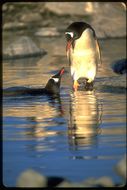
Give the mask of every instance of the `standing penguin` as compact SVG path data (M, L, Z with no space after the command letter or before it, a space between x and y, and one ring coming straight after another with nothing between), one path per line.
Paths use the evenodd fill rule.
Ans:
M98 66L101 62L100 54L100 50L98 42L94 29L88 24L84 22L75 22L70 25L69 25L67 29L66 28L65 36L67 40L67 44L66 49L67 57L69 61L70 68L71 74L73 81L73 89L76 90L77 90L79 86L80 86L78 81L79 81L80 78L84 78L86 82L85 83L86 86L93 86L93 82L95 78L97 72L97 68Z

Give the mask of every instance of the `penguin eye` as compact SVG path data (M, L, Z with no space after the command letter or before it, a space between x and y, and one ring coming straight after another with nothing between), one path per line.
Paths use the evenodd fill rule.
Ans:
M72 32L65 32L65 35L67 39L68 40L72 39L74 37L74 33Z
M56 84L57 83L59 82L59 78L52 78Z

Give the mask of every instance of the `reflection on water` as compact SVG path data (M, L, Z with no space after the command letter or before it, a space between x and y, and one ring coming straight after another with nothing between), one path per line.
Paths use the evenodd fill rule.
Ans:
M74 147L77 148L81 146L89 146L92 144L96 144L97 139L97 135L100 133L100 129L99 129L101 121L101 111L102 111L94 92L92 91L85 92L83 91L76 91L78 92L74 92L74 94L71 94L70 108L70 112L69 114L70 116L68 124L68 130L69 140L69 144Z
M5 186L15 186L17 176L26 169L32 168L46 175L51 175L62 176L73 181L80 181L90 177L111 176L117 184L120 180L112 169L119 159L125 154L126 148L126 94L110 88L95 88L94 91L88 92L71 92L71 82L69 72L69 68L65 53L65 46L63 46L64 39L62 38L56 41L53 39L40 39L40 44L49 53L42 58L37 59L25 59L15 60L11 62L7 61L3 63L3 86L4 88L16 86L44 87L48 79L57 71L64 66L67 72L63 76L61 84L60 98L53 98L45 96L25 96L3 97L3 179ZM125 57L125 40L123 39L117 40L101 41L103 66L99 71L97 75L97 83L99 87L102 85L105 87L110 76L118 76L110 69L109 65L112 61L120 58ZM61 51L57 51L59 46ZM112 78L112 82L114 82L114 78ZM55 42L56 47L53 46Z
M26 129L25 132L20 131L19 133L23 139L31 139L34 137L37 138L49 136L57 133L54 131L49 131L45 128L49 126L49 125L53 125L52 119L57 117L57 115L62 116L63 113L60 101L60 98L55 98L43 96L43 99L41 96L35 97L37 98L30 96L24 97L20 96L22 97L6 97L3 102L4 103L3 114L7 119L10 117L16 118L20 120L23 118L25 119L26 125L24 122L23 125L19 122L19 126L24 128ZM17 139L18 140L19 138L20 137L16 138L15 137L15 141ZM26 138L24 138L24 136L22 135L26 135ZM32 105L31 103L32 100Z

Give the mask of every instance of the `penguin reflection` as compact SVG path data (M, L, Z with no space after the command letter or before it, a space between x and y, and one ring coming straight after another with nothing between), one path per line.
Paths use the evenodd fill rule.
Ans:
M70 110L69 116L68 129L69 145L73 148L77 148L80 146L88 146L96 144L97 138L97 136L100 131L99 126L101 122L101 107L98 102L96 97L93 91L77 91L72 94L71 93Z

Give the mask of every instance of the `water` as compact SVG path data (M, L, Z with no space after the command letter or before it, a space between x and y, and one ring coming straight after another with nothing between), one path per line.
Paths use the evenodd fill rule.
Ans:
M22 96L4 97L3 100L3 184L9 187L15 186L17 178L24 170L31 168L47 176L61 176L77 182L92 177L110 176L118 184L121 180L120 178L115 172L113 168L126 152L126 93L121 93L95 90L91 92L72 92L71 87L71 81L69 71L68 62L65 55L65 43L64 38L37 38L35 39L39 46L47 50L48 54L42 58L13 60L14 61L4 61L3 66L3 87L5 88L15 86L31 86L35 87L40 86L44 86L49 78L53 74L64 66L66 70L61 82L61 93L60 98L53 98L45 96ZM112 39L108 40L101 40L100 43L102 51L102 60L103 64L98 73L97 78L117 76L110 68L109 65L112 61L125 57L126 51L126 44L125 39ZM7 38L4 41L5 47L10 42Z

